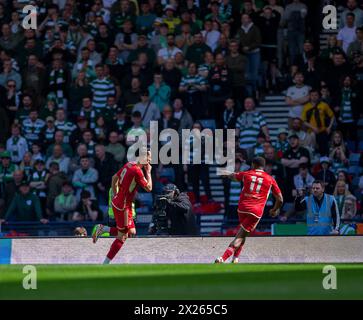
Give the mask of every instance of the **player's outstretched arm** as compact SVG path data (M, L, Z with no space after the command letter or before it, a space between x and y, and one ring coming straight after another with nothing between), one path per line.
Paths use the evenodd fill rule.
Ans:
M282 207L283 203L283 197L281 193L277 193L279 194L273 194L273 195L275 199L275 204L273 208L269 211L270 215L270 216L275 217L278 215L279 215L280 209Z

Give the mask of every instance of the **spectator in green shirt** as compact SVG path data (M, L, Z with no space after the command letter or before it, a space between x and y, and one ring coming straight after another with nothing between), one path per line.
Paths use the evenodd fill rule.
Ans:
M39 198L34 194L30 192L30 187L28 182L24 181L19 188L19 192L15 196L12 201L6 213L5 218L2 222L7 221L39 221L44 224L48 223L48 219L43 219L41 206Z

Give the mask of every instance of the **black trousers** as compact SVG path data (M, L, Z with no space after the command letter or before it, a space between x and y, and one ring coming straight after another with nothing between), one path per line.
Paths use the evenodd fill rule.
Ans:
M201 180L207 196L209 200L210 199L212 198L210 187L209 172L209 166L205 164L200 165L198 164L192 164L188 165L188 179L192 184L193 191L196 197L196 201L200 203L200 180Z

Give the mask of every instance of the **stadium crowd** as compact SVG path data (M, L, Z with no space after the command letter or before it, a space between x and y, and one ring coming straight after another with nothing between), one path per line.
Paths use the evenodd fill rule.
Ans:
M363 11L358 0L329 2L343 8L337 36L330 36L326 49L320 49L321 7L330 1L226 0L24 0L18 1L0 0L0 219L4 221L23 221L82 220L99 221L105 218L99 206L107 204L111 177L126 160L126 152L131 143L126 141L126 135L137 135L141 129L147 131L152 120L158 121L159 129L203 129L206 119L215 119L214 128L236 129L236 170L246 170L253 156L262 154L267 160L266 170L274 176L282 189L287 203L293 203L296 197L308 191L315 179L323 180L327 192L336 196L341 217L352 219L360 215L363 188L362 159L358 154L363 148L359 129L362 122L363 84ZM156 166L153 172L156 189L164 182L163 173L172 171L171 179L183 192L190 181L197 207L202 200L199 191L201 180L209 201L213 201L209 179L208 165L186 165ZM256 108L265 95L283 93L286 97L286 106L289 110L288 129L280 129L276 142L272 140L266 118ZM224 181L226 217L233 218L241 187L240 183ZM23 5L31 4L37 7L38 26L36 30L22 28ZM285 220L294 215L293 206L287 206L282 216Z

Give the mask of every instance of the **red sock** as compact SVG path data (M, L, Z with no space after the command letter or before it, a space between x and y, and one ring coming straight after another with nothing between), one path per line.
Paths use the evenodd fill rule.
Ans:
M235 250L234 255L233 257L236 258L238 258L242 250L243 246L244 245L241 245Z
M117 236L118 232L117 228L115 227L110 227L110 235L113 236Z
M125 243L118 239L115 239L111 246L109 251L107 255L107 257L111 260L112 260L121 248L123 245Z
M222 257L223 261L225 261L234 253L235 249L235 248L231 246L227 248Z

